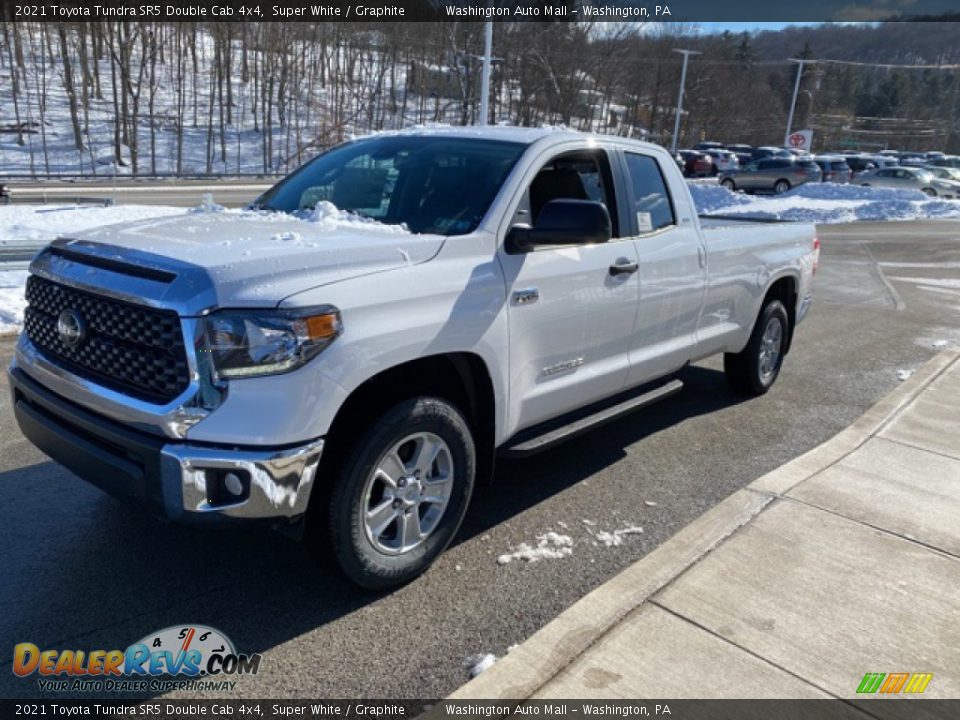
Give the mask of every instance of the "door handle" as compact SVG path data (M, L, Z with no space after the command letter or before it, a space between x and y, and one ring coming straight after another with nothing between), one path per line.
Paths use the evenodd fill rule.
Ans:
M638 262L630 262L625 259L619 259L617 262L609 267L609 274L612 276L618 276L624 274L631 274L638 271L639 267Z
M698 258L699 264L701 268L706 268L706 252L702 246L698 246Z

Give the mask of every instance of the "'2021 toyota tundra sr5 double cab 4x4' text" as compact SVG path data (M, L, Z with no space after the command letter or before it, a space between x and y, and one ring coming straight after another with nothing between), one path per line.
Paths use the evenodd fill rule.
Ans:
M133 500L175 520L267 519L304 534L322 552L333 552L349 578L367 587L389 587L422 573L450 542L464 516L476 479L490 477L497 453L531 454L605 421L669 396L683 385L675 373L690 363L723 352L728 380L743 393L762 394L772 386L809 303L820 248L811 225L700 219L672 156L655 145L553 129L427 128L377 135L344 143L316 157L269 190L244 211L196 212L92 230L51 243L31 263L24 326L9 373L16 416L23 433L50 457L110 493Z

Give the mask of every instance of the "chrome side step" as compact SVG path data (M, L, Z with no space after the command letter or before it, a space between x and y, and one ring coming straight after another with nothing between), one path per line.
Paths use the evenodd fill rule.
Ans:
M683 382L677 378L642 394L632 397L564 425L549 430L533 437L524 437L518 436L500 449L500 456L510 458L520 458L535 454L623 416L634 411L641 409L675 394L683 388Z

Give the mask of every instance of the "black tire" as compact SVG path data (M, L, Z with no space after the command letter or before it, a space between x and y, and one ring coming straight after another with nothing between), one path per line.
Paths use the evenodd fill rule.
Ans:
M736 185L734 180L730 178L724 178L720 184L727 189L732 192L736 192Z
M434 397L417 397L398 404L375 421L336 470L329 504L328 529L330 543L341 569L354 583L369 589L382 590L403 584L423 573L451 542L463 520L473 489L476 465L475 446L468 424L457 408L445 400ZM427 433L439 437L449 450L452 489L445 508L436 525L415 548L390 554L379 549L368 535L365 523L368 483L378 465L391 449L406 438L417 433ZM411 512L420 513L420 506L415 506ZM399 519L395 532L400 533Z
M931 197L936 197L938 196L937 192L934 188L930 187L926 187L921 190L926 194Z
M790 331L788 314L782 302L773 298L767 302L762 309L746 346L740 353L725 353L724 358L724 369L727 380L735 390L745 395L756 396L764 394L773 386L780 372ZM779 322L779 344L776 357L773 363L764 367L764 351L769 352L770 344L765 345L764 339L770 325Z
M791 185L789 181L785 179L781 179L776 181L773 187L774 194L783 194L791 189Z

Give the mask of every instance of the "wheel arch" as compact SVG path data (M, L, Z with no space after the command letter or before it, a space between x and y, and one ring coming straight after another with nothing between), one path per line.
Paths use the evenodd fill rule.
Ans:
M441 397L458 407L470 426L477 449L477 481L489 480L493 474L496 415L495 391L490 371L482 357L472 352L453 352L417 358L385 369L368 378L353 390L337 410L326 436L325 448L318 477L329 477L361 434L371 422L395 405L412 397L423 395Z
M786 274L775 278L767 290L760 307L759 314L771 299L778 299L783 303L786 309L789 323L784 354L789 352L792 342L793 334L796 323L796 314L798 298L798 278L792 274Z

